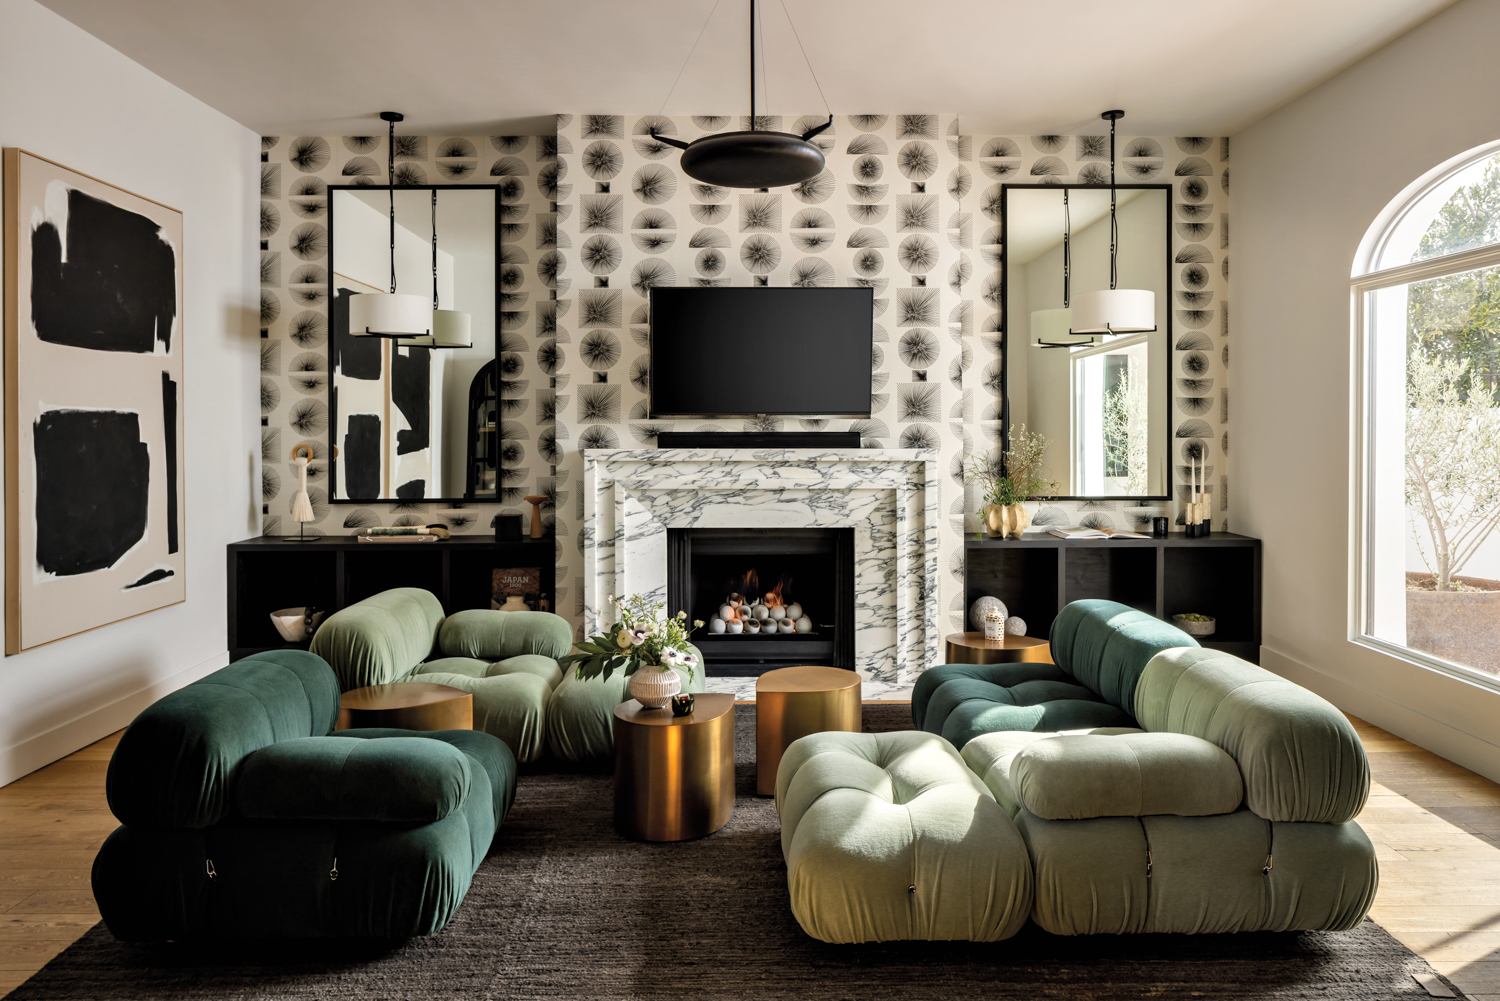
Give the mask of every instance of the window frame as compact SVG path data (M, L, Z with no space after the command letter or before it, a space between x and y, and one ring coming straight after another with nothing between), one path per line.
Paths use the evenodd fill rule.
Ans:
M1349 642L1456 679L1500 692L1500 677L1370 634L1370 611L1373 580L1374 519L1371 506L1374 502L1374 404L1371 387L1375 384L1374 348L1369 305L1372 294L1381 290L1500 265L1500 243L1359 275L1351 280L1352 357L1351 390L1353 436L1351 460L1350 576ZM1496 155L1497 144L1490 144L1482 157L1464 155L1459 166L1444 165L1437 177L1422 185L1382 225L1371 258L1376 260L1392 229L1399 225L1430 190L1479 159Z

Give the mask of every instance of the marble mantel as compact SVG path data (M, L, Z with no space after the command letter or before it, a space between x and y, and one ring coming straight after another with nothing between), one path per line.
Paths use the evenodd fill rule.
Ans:
M904 449L687 449L609 450L585 450L583 533L586 635L596 632L598 613L610 595L644 594L665 601L667 578L667 528L853 528L855 540L855 659L861 675L875 682L906 683L938 659L939 464L937 451Z

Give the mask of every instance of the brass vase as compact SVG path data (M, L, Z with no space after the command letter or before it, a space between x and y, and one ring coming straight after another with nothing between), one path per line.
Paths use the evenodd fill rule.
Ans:
M990 504L984 508L985 529L988 535L995 538L1021 538L1022 533L1030 524L1031 516L1022 503L1008 505Z

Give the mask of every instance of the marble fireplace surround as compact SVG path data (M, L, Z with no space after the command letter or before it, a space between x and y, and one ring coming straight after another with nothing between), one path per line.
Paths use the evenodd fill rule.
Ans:
M592 636L599 625L599 612L610 595L640 594L665 601L667 580L667 528L853 528L855 541L855 662L860 675L873 682L908 684L927 666L938 662L939 461L937 451L902 449L681 449L584 451L585 631Z

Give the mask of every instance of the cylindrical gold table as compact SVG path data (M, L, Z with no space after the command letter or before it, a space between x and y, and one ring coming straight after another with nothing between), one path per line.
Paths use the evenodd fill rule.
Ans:
M861 678L856 671L824 666L801 666L772 670L759 676L756 686L757 789L758 795L774 795L780 761L785 750L793 741L809 734L826 731L844 731L859 732L862 728Z
M633 699L614 708L613 727L615 746L614 816L616 829L624 836L645 841L680 841L703 837L725 826L734 808L734 698L733 694L697 693L693 714L675 718L670 708L646 709Z
M371 727L385 727L427 731L458 729L472 729L473 694L448 686L425 682L398 682L350 690L341 695L335 730Z
M959 634L951 634L946 637L946 663L963 664L986 664L1016 662L1053 663L1049 642L1044 638L1006 634L1001 640L986 640L982 632L968 632Z

